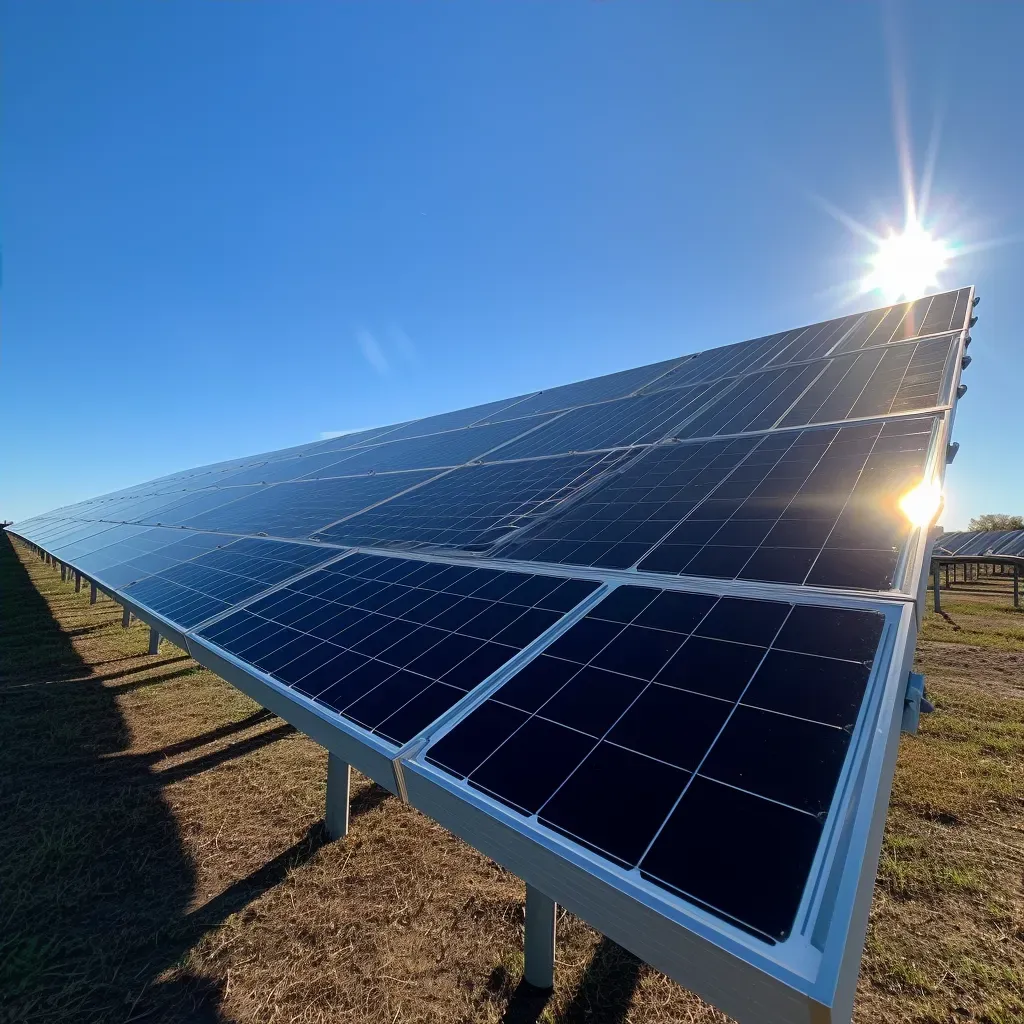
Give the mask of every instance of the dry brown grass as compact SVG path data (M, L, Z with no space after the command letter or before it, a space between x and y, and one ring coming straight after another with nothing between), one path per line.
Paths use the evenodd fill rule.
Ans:
M9 1022L385 1021L725 1022L721 1015L567 914L560 919L557 992L546 1000L520 984L523 887L519 881L365 779L354 780L351 833L344 842L322 842L325 753L167 644L150 658L143 626L120 630L120 609L105 600L92 607L49 567L0 543L0 870L0 1021ZM857 1023L965 1020L1001 1024L1024 1020L1024 788L1024 688L1018 618L987 607L961 613L950 603L953 621L998 640L989 646L926 638L919 653L940 711L903 744L858 1000Z

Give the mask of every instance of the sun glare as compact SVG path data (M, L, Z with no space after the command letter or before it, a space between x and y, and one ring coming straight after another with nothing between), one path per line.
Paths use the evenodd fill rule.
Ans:
M939 275L944 270L953 254L945 242L935 238L915 221L907 224L902 234L890 231L888 236L880 240L876 251L870 259L871 270L862 284L865 291L878 290L888 302L919 298L930 289L939 286Z
M942 500L941 488L937 481L927 480L922 482L901 497L898 505L914 527L923 527L928 525L934 520L939 510Z

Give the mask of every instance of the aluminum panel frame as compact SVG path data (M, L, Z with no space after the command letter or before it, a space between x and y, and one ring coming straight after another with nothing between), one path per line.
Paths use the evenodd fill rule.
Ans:
M423 747L404 756L402 770L408 802L638 956L741 1021L763 1024L846 1024L852 1011L850 977L856 982L894 768L906 682L917 626L913 606L908 602L841 598L825 593L803 603L880 611L887 618L863 704L790 939L773 945L641 877L637 868L628 871L533 819L529 819L425 760L430 745L442 737L462 716L426 734ZM488 696L482 694L464 709L466 715Z

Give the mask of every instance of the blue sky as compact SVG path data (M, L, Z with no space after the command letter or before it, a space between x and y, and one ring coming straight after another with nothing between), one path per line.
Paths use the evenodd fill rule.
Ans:
M17 518L185 467L316 439L322 432L368 426L461 407L819 320L882 301L849 299L871 247L828 213L816 195L875 230L902 222L902 193L893 124L894 76L904 84L909 139L919 177L933 139L938 139L930 208L937 230L975 249L955 262L943 284L976 284L983 300L955 434L963 449L948 478L946 526L983 511L1024 512L1019 388L1024 375L1024 344L1015 326L1024 262L1022 6L932 3L885 8L871 4L495 3L64 3L7 1L2 9L4 111L0 200L4 268L0 377L0 518Z

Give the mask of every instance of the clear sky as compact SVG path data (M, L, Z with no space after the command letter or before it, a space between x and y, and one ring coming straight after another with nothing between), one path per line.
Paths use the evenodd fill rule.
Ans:
M323 432L370 426L482 402L881 305L878 297L851 298L872 246L830 214L816 196L876 231L902 222L903 201L893 117L894 97L905 93L906 130L919 180L937 140L927 224L974 250L953 263L942 284L976 284L983 300L955 434L963 448L948 477L946 526L960 526L978 512L1024 513L1023 341L1016 327L1024 269L1023 4L924 3L886 8L869 3L411 2L5 2L1 5L4 110L0 133L0 220L4 264L0 368L0 518L17 518L182 468L316 439Z

